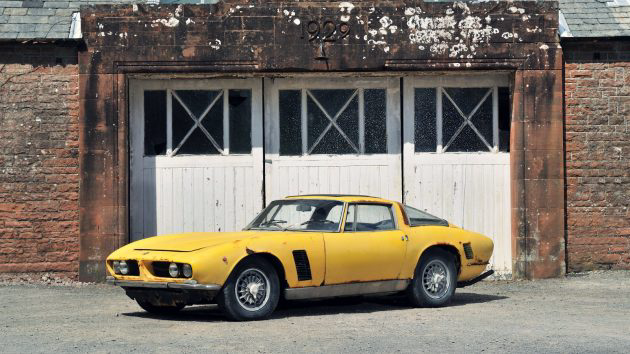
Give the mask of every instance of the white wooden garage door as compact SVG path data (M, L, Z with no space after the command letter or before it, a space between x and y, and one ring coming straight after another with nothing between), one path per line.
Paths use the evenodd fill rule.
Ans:
M494 240L495 250L490 265L500 277L511 278L512 267L511 256L510 178L509 156L510 102L507 76L429 76L409 77L404 79L404 133L404 198L406 203L444 218L461 227L487 235Z
M511 274L509 155L510 102L507 76L460 76L410 76L402 79L403 96L400 78L287 78L203 80L134 80L130 85L131 119L131 240L159 234L190 231L229 231L243 228L267 202L290 195L322 193L374 195L404 202L449 220L464 227L493 237L496 248L491 266L506 278ZM401 123L401 102L404 102L404 119ZM263 156L263 109L265 150Z
M401 201L402 184L400 133L400 103L399 79L356 79L351 78L335 79L265 79L266 110L265 143L266 202L290 195L317 194L356 194L377 196Z
M158 234L197 231L229 231L242 229L263 207L262 84L261 79L242 79L216 80L133 80L130 85L131 120L130 152L130 219L131 239L135 240Z

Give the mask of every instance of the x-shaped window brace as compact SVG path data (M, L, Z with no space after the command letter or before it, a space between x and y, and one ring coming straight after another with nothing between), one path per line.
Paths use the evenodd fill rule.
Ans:
M224 94L223 90L215 97L209 105L202 113L198 119L190 110L183 101L177 94L173 89L172 93L173 97L178 101L187 113L194 123L193 127L191 127L187 133L182 139L177 146L171 153L170 156L176 155L177 153L193 132L198 127L209 140L214 147L218 150L220 154L224 154L223 150L211 135L201 123L206 116L216 103Z
M474 125L471 120L472 118L481 106L491 94L493 90L491 87L488 91L474 108L469 115L464 114L455 102L447 92L447 91L443 89L441 90L453 105L460 115L464 120L464 121L455 132L446 145L444 146L443 151L446 151L448 148L459 134L464 129L466 125L470 126L474 132L475 132L490 151L492 151L492 147Z
M320 135L315 141L312 146L308 149L307 154L311 154L312 152L324 137L330 128L334 126L348 143L355 151L356 153L360 153L359 149L343 131L336 122L340 116L347 108L350 104L352 100L356 97L358 93L358 88L353 93L337 113L332 117L314 96L310 91L311 90L306 90L306 92L330 122Z

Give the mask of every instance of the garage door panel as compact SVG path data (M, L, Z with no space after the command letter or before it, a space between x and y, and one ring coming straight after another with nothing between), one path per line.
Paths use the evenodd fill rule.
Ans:
M404 139L404 187L405 203L444 218L461 227L484 234L492 238L495 244L495 251L490 265L500 277L511 277L511 235L510 178L509 153L505 150L508 145L500 141L500 137L509 139L509 133L499 131L499 120L507 117L499 115L499 92L504 92L507 81L505 76L463 76L457 77L453 76L431 77L412 77L404 79L404 101L414 103L405 106Z
M130 200L131 209L130 216L131 239L135 240L159 234L201 231L231 231L243 228L262 207L263 156L262 151L262 79L240 79L210 80L133 80L130 86L131 113ZM155 124L166 124L166 129L155 129ZM160 98L168 102L156 104L155 100Z
M266 178L266 202L289 195L308 194L365 194L400 200L402 196L402 183L400 136L400 108L399 79L381 78L309 79L268 79L265 84L267 101L265 102L267 115L265 168Z

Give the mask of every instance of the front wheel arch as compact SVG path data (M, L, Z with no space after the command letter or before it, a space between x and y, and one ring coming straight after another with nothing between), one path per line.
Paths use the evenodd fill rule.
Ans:
M281 284L281 296L284 289L288 288L288 283L286 279L286 274L284 266L280 260L274 255L270 253L264 252L259 253L252 253L242 258L237 262L233 266L226 280L231 277L240 264L250 259L255 258L261 258L269 262L273 266L276 271Z

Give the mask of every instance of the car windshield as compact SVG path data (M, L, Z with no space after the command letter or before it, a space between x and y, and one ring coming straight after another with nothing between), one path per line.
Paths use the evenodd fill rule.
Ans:
M404 207L411 226L435 225L439 225L448 226L448 222L445 220L439 218L428 213L414 208L406 205Z
M344 204L340 201L328 200L299 199L284 200L274 201L257 216L246 228L249 230L286 230L295 231L299 230L304 231L338 231L342 216Z

